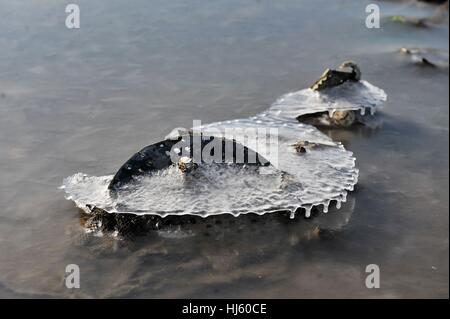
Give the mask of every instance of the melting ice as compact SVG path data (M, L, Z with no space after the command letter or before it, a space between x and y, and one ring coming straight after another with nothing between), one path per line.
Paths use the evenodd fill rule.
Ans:
M365 81L349 82L321 93L307 89L287 94L279 98L268 110L250 118L213 123L201 127L202 133L235 139L240 143L258 152L265 150L262 154L273 164L269 167L258 167L243 165L211 164L200 165L194 172L186 175L179 171L175 165L143 176L137 177L113 197L108 190L108 185L113 176L96 177L79 173L65 179L62 187L67 194L66 198L75 202L77 206L89 212L87 205L93 205L115 213L153 214L162 216L191 214L205 216L228 213L236 216L240 214L251 213L263 214L268 212L291 211L291 218L299 208L303 208L308 218L312 207L317 206L327 213L330 202L336 201L338 209L357 182L358 172L353 154L345 149L339 142L334 142L313 126L296 122L296 116L326 111L331 112L338 110L368 110L373 114L377 108L381 107L386 98L384 91ZM257 129L262 127L268 135L276 131L276 148L273 152L273 141L269 136L262 139L236 135L229 136L227 132L236 132L232 129ZM315 147L306 147L306 152L298 153L292 145L299 141L306 141Z

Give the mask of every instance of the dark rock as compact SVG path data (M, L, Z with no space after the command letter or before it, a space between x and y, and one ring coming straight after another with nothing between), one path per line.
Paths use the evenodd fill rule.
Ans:
M108 188L114 192L120 189L120 187L130 182L134 177L166 168L174 164L178 164L179 159L184 157L195 158L194 154L197 143L201 148L200 153L210 143L219 138L222 144L222 151L221 160L224 164L227 158L226 153L233 154L233 163L260 166L266 166L270 165L269 161L254 151L238 143L234 140L227 140L224 138L189 133L188 135L180 136L176 139L171 138L151 145L146 147L135 154L117 171ZM241 152L244 154L244 163L237 163L236 154ZM249 162L249 158L256 159L255 163ZM233 150L229 149L232 146Z

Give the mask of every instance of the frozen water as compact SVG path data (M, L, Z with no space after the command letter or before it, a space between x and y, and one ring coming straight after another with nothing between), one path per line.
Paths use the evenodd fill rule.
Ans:
M67 199L73 200L79 207L89 212L88 204L102 208L109 212L143 214L153 214L162 216L187 214L204 216L229 213L236 216L240 214L253 213L261 214L279 211L290 211L293 218L300 208L304 210L306 218L310 216L313 207L320 207L326 213L331 202L335 201L338 208L346 201L347 192L352 190L357 182L358 174L353 154L345 149L339 142L335 142L311 125L298 123L296 116L320 112L333 112L337 110L359 110L363 115L367 108L372 115L382 105L386 98L384 91L365 81L346 83L338 87L319 92L308 89L286 94L277 100L268 110L250 118L238 119L215 123L193 128L205 134L233 139L259 153L270 161L271 167L257 167L245 165L213 164L202 164L192 173L184 174L174 165L164 169L135 178L121 190L112 196L107 187L113 176L94 177L79 173L65 179L62 187L67 194ZM308 141L305 152L298 153L292 145L299 141ZM186 130L177 128L167 137L173 139Z
M286 94L279 98L266 113L281 119L292 119L302 115L324 112L329 112L331 116L335 111L358 110L364 115L367 108L371 114L375 114L376 110L382 107L387 98L386 93L381 89L373 85L366 81L352 82L349 81L339 86L318 92L310 89L304 89L299 91Z

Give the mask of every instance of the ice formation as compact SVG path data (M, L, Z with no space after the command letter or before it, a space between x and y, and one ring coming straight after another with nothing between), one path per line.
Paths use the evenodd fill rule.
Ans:
M363 114L367 111L373 115L386 99L384 91L365 81L345 83L337 87L321 92L306 89L282 95L269 109L253 117L214 123L192 128L207 135L218 136L232 139L261 154L271 162L270 167L218 164L202 164L191 174L182 174L175 165L137 177L112 196L108 186L113 176L90 176L79 173L64 179L62 188L66 193L66 198L75 202L77 206L89 212L88 205L99 207L111 213L153 214L161 216L190 214L204 217L213 215L229 213L235 216L247 213L264 214L270 212L289 211L294 218L296 212L304 211L306 217L310 216L312 207L317 207L326 213L331 202L335 202L337 207L346 200L347 192L352 190L357 182L358 174L353 154L345 149L341 143L333 141L313 126L296 121L296 116L321 112L334 112L338 110L356 110ZM294 146L297 141L306 141L312 147L305 147L304 152L298 152ZM167 139L173 139L187 130L177 128L169 134ZM255 136L247 132L259 132Z

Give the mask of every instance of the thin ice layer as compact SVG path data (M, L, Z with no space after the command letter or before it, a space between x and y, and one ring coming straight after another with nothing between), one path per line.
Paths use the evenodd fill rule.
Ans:
M269 153L263 154L277 166L267 167L256 167L221 164L202 165L192 174L185 175L174 165L150 175L137 178L130 183L113 198L109 194L107 187L113 176L97 177L78 174L63 181L65 190L80 207L88 203L112 212L143 214L154 214L162 216L190 214L204 216L226 213L237 215L247 213L262 213L287 210L293 213L299 208L305 208L308 217L313 206L323 205L326 212L331 200L345 201L347 191L352 189L357 180L357 172L352 154L344 149L342 145L336 144L310 126L299 124L285 126L281 128L267 121L264 126L277 128L278 145L276 149L271 148ZM255 122L249 118L229 123L216 123L203 128L204 132L217 134L220 129L230 129L234 125L240 128L255 128ZM240 142L249 144L262 151L270 148L270 136L265 139L260 135L257 142L243 136ZM314 148L308 149L306 153L298 154L292 145L299 139L321 144Z
M326 111L331 112L338 110L359 110L363 112L368 108L372 114L387 99L384 91L364 81L347 83L320 93L307 89L287 94L278 99L269 110L247 119L241 119L209 124L202 127L203 133L233 139L266 157L272 164L271 168L250 169L246 166L220 165L201 165L194 174L186 176L173 166L153 174L137 178L113 198L106 188L112 176L95 177L78 173L64 180L63 187L67 194L67 198L72 200L80 207L88 211L86 204L94 205L110 212L123 213L166 215L183 215L188 214L206 216L227 213L235 215L250 213L261 214L284 210L292 211L291 217L300 208L304 208L306 217L310 215L311 208L315 206L323 207L323 211L327 212L331 201L336 201L338 208L347 196L347 192L352 190L357 182L358 173L353 155L340 144L333 141L311 125L297 123L296 116ZM292 145L299 141L306 141L315 147L307 147L306 152L300 153Z
M288 202L285 208L293 213L300 208L306 209L305 215L309 217L312 207L321 205L326 213L332 200L336 201L339 207L341 202L346 200L347 192L352 190L357 182L358 171L355 167L355 159L352 153L348 151L339 143L334 142L315 128L309 125L288 121L276 120L266 116L257 116L251 118L210 124L202 127L202 131L207 134L223 136L230 139L232 135L240 143L255 150L269 160L278 170L287 174L286 180L299 187L287 187L284 191L283 200ZM293 145L299 141L307 141L314 146L306 147L306 153L298 153ZM244 135L233 135L235 131L244 130ZM259 133L254 136L251 131L260 128ZM273 140L277 141L275 148Z
M254 167L220 164L202 165L192 174L185 175L177 169L175 165L151 175L137 178L113 198L109 194L107 187L113 176L97 177L78 174L65 180L64 185L65 190L80 208L88 203L112 212L142 214L154 214L162 216L187 214L205 216L226 213L236 215L250 213L260 214L284 210L293 213L300 208L304 208L308 217L313 206L322 206L325 213L328 209L331 201L336 200L338 207L341 202L346 200L347 192L352 190L357 181L358 172L355 166L355 157L340 144L335 143L312 126L293 122L282 122L264 117L215 123L202 127L203 133L230 138L233 137L242 144L251 147L264 156L274 165L270 167ZM317 146L307 149L306 153L298 153L293 146L298 140L307 141ZM255 140L250 133L253 129L260 129ZM238 129L242 135L234 136Z
M171 215L183 215L187 214L205 216L226 213L237 215L254 211L261 213L283 209L289 203L285 195L285 189L288 185L284 181L284 174L276 170L265 167L257 167L216 164L200 165L194 173L185 175L174 166L167 168L146 176L141 176L121 190L113 200L110 196L104 196L107 186L104 182L113 178L110 176L101 178L79 174L64 181L65 188L67 192L79 194L80 198L71 198L77 203L83 203L87 200L85 196L90 191L96 192L88 200L96 206L104 208L109 212L115 212L141 214L154 214L162 216Z
M299 91L286 94L279 98L271 107L267 112L270 116L282 119L294 119L298 116L323 112L328 112L331 114L336 111L347 111L349 110L360 111L363 116L367 111L373 115L383 105L387 98L386 93L381 89L365 81L354 82L350 81L339 86L323 90L319 92L308 89L304 89Z

